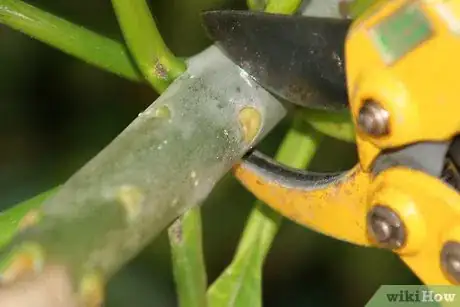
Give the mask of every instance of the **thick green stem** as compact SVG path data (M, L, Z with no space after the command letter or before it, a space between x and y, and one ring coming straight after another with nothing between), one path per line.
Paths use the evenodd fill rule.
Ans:
M125 40L138 66L146 80L160 93L164 91L172 81L186 69L185 63L173 55L165 44L158 30L149 8L145 0L112 0L113 7Z
M131 80L142 80L142 76L129 58L127 50L124 45L119 42L110 39L41 10L33 6L18 0L0 0L0 23L8 26L60 50L95 66Z
M65 183L54 196L47 199L42 205L37 215L11 241L1 253L0 270L0 284L12 282L29 270L38 274L50 267L63 267L83 295L99 298L99 292L105 281L176 219L189 209L197 206L207 197L216 182L254 145L281 120L285 113L280 103L248 77L240 74L240 70L215 47L211 47L190 60L187 72L175 80L161 96L136 119L109 145ZM241 110L252 110L261 117L257 137L248 142L239 114Z

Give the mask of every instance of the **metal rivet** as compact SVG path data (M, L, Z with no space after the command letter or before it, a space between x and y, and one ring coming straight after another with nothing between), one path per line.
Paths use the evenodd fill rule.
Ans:
M457 283L460 283L460 243L458 242L450 241L445 244L441 252L441 265L444 272L449 278L453 280Z
M385 206L377 205L367 214L367 220L368 234L382 247L393 249L399 248L404 245L406 236L404 225L400 219L396 212Z
M389 119L389 113L377 103L371 100L369 100L364 103L359 112L358 119L358 124L360 128L366 133L373 136L381 136L385 135L389 133L389 129L388 125Z

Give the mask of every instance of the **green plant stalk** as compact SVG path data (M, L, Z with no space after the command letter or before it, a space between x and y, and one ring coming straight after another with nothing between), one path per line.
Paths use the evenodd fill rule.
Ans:
M299 8L302 2L302 0L268 0L265 8L265 12L270 13L276 13L291 14L297 11Z
M24 2L17 0L0 0L0 23L10 27L40 41L82 60L87 63L125 78L136 81L142 80L142 76L130 59L126 47L122 44L114 40L107 38L96 33L62 19Z
M279 229L282 217L262 202L257 200L248 220L233 261L224 271L208 290L208 301L210 307L262 306L261 297L261 283L263 264L268 251ZM281 145L275 158L280 162L295 168L306 168L313 157L322 138L322 134L305 124L301 115L297 114L292 125Z
M18 232L18 228L25 215L32 210L39 207L46 199L50 197L56 193L59 187L55 187L30 199L19 204L14 205L11 209L7 210L4 212L0 212L0 249L6 244L10 241L14 234Z
M165 44L158 30L149 8L145 0L112 0L112 4L126 43L138 66L143 75L150 85L160 93L164 91L173 80L184 72L186 68L185 62L175 57L169 50Z
M290 14L296 12L299 8L302 2L301 0L247 0L247 5L249 9L256 11L264 11L268 13L277 13Z
M249 9L251 10L258 11L262 11L265 9L266 5L266 0L247 0L246 3Z
M354 19L358 17L364 13L373 5L382 0L355 0L349 3L349 11L350 17Z
M308 109L300 109L297 111L302 113L303 120L309 124L318 131L324 134L329 136L346 142L353 143L355 142L355 130L354 125L352 121L351 115L349 111L339 112L329 112L320 110Z
M173 266L173 271L178 297L179 306L188 307L207 307L206 295L207 287L207 278L203 250L201 213L199 208L193 208L187 212L173 223L173 225L168 229L168 233L171 250Z
M277 100L247 77L240 73L240 69L213 46L189 60L187 72L177 78L159 98L133 121L117 138L66 182L53 197L48 198L40 208L40 218L21 230L9 243L0 254L0 284L14 280L15 275L8 270L10 264L22 256L30 257L36 265L32 268L36 274L56 265L64 268L76 286L87 279L94 280L94 276L103 283L176 219L190 208L197 206L207 197L216 182L285 115L285 110ZM246 142L238 115L240 109L252 107L261 114L262 120L258 136L250 142ZM11 272L22 272L16 268Z

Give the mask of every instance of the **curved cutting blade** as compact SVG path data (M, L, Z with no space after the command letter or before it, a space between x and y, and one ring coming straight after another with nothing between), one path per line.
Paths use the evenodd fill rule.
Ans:
M347 93L344 66L344 43L351 21L342 19L284 15L245 11L230 11L212 11L204 12L203 17L209 36L217 43L232 60L250 75L262 86L274 94L293 103L306 107L329 110L342 110L348 107Z

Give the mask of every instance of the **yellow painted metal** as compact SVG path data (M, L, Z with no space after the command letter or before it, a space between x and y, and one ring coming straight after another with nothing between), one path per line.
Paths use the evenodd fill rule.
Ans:
M345 47L347 83L351 113L356 127L359 111L365 100L373 100L389 112L389 135L373 137L358 129L356 139L360 163L340 181L322 189L308 190L287 187L260 177L242 164L234 167L234 173L241 183L257 197L283 215L302 225L338 239L365 246L376 244L366 234L366 215L373 205L384 205L394 210L402 220L407 234L405 244L395 252L426 284L453 284L441 269L440 256L443 244L450 240L460 242L460 194L437 178L411 169L400 167L391 168L373 177L369 172L374 161L384 150L424 141L447 141L460 133L460 108L458 87L460 64L460 0L382 0L353 23L347 38ZM416 33L418 41L404 52L393 52L376 39L375 28L405 8L409 14L418 14L418 19L426 22L419 27L426 32ZM403 48L406 42L402 41L399 47Z
M344 178L335 184L322 189L308 191L300 189L288 188L278 183L259 176L243 165L234 167L234 173L241 183L259 199L263 201L281 214L300 224L324 234L330 236L359 245L368 245L365 220L367 199L367 193L369 186L369 175L361 170L359 166L350 171Z
M394 0L381 3L373 8L373 14L367 14L354 22L349 32L345 46L347 82L351 112L355 123L360 109L366 99L373 99L389 112L389 135L377 138L371 137L357 128L357 143L361 163L364 169L368 169L381 150L387 149L427 140L438 141L448 140L460 132L460 122L457 117L460 112L458 88L458 73L460 66L458 59L460 52L460 0L428 0L422 1ZM404 8L411 10L420 10L429 23L430 32L429 37L409 51L398 60L391 62L385 57L379 47L374 34L377 26Z
M407 242L401 249L395 251L400 257L419 277L424 282L431 285L443 285L454 284L444 274L441 267L440 256L443 245L449 240L460 241L460 198L459 193L436 178L421 172L399 167L387 170L378 175L372 183L370 191L369 208L374 205L383 204L396 211L404 223L407 233Z

